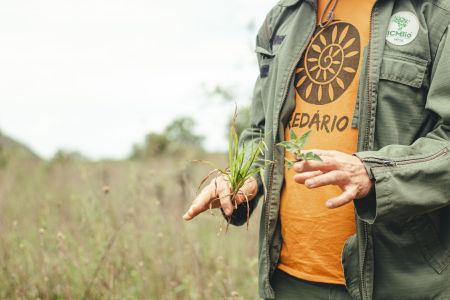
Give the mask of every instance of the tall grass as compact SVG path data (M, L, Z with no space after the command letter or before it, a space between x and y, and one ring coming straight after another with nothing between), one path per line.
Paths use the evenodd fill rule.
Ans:
M157 161L109 161L93 163L80 161L48 162L13 161L0 171L0 299L257 299L257 217L252 219L249 230L231 229L227 235L218 234L222 216L203 214L196 222L186 223L180 218L196 193L192 187L206 171L206 166L186 164L192 157L159 157ZM224 165L226 157L222 155L212 155L206 159Z

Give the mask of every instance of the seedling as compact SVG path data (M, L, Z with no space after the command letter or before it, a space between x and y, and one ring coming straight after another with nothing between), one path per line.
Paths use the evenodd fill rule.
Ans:
M311 129L299 137L295 133L292 129L290 133L291 140L281 142L276 145L284 147L287 151L291 153L295 156L296 160L290 160L285 157L285 164L288 168L288 169L292 168L295 162L305 160L305 161L312 160L317 160L322 161L322 159L316 154L312 152L308 152L304 153L301 152L306 144L309 137L311 133Z
M260 139L258 143L252 143L251 147L249 150L244 143L240 148L239 145L239 139L236 128L236 121L237 113L235 113L230 124L228 159L228 168L224 169L216 168L207 175L202 181L199 186L199 190L206 181L212 177L215 178L222 176L229 182L230 190L230 194L222 197L230 197L233 204L237 209L237 203L236 198L240 193L245 198L247 205L247 226L248 228L249 215L250 211L248 200L249 202L248 196L254 196L252 195L246 195L242 190L245 183L262 170L273 162L264 159L262 164L256 165L259 156L264 154L264 150L267 148L263 138L259 137ZM210 210L212 207L214 201L220 201L220 197L219 197L210 202ZM228 218L227 229L231 218Z

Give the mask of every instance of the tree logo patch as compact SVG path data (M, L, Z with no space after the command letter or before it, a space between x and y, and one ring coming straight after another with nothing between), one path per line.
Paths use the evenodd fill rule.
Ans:
M420 27L418 19L416 15L411 12L407 11L402 11L396 13L392 15L386 36L386 40L390 43L394 45L401 46L411 43L416 37L418 33Z

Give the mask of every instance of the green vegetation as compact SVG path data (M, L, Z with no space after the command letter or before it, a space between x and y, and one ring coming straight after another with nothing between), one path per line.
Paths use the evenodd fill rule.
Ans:
M10 138L5 135L0 131L0 169L5 168L11 160L24 160L32 162L33 161L37 161L41 159L26 146Z
M235 118L231 119L228 125L229 130L233 127L234 127L236 132L238 136L240 136L244 129L250 127L251 114L251 110L250 107L246 106L238 109L237 113ZM227 137L228 139L230 133L228 129L227 133ZM234 122L234 124L231 123Z
M133 159L148 159L156 156L165 155L182 155L188 152L203 153L202 142L203 144L204 137L195 134L195 123L191 118L185 117L177 118L169 124L162 133L149 133L146 137L144 143L141 145L134 145L130 158Z
M249 150L244 143L240 148L239 145L239 137L236 128L236 123L237 113L236 111L230 123L228 158L228 168L224 169L216 168L206 177L202 180L202 184L209 178L213 176L225 176L230 185L231 192L230 197L236 207L237 203L234 198L240 193L246 197L245 193L241 191L245 183L255 175L272 163L271 161L266 161L261 165L255 165L258 159L266 147L263 138L255 145L254 142ZM247 227L249 220L249 206L247 206Z
M307 160L322 160L319 156L312 152L308 152L304 153L301 152L305 146L311 133L311 129L299 137L295 133L292 129L290 135L291 139L287 141L280 142L280 143L276 144L283 147L288 151L292 153L295 156L296 160L290 160L285 157L285 163L288 168L291 169L296 161Z
M226 175L231 187L232 200L236 194L239 193L245 182L270 164L272 162L266 161L262 166L254 166L259 156L262 155L266 146L262 138L255 147L253 143L249 150L244 143L241 148L239 145L239 138L235 126L236 122L235 122L237 115L235 115L231 124L229 138L228 161L229 165L227 170L220 170L221 173Z
M8 163L0 171L0 299L189 299L257 299L257 245L258 213L252 218L249 230L231 228L227 235L219 234L222 220L220 213L214 216L207 214L200 216L195 222L187 223L182 220L182 215L195 195L194 185L209 170L207 165L187 164L194 154L184 154L177 157L170 153L162 153L157 157L148 157L143 160L107 161L94 162L78 159L67 159L67 154L55 156L51 161L36 160L33 154L21 155L27 151L16 148L8 158ZM222 154L205 154L204 158L216 164L225 165L227 158Z

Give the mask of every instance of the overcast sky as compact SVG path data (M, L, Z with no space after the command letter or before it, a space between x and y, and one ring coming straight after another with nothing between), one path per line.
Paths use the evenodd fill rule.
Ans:
M143 0L16 0L0 2L0 130L26 144L42 156L51 157L57 149L77 150L92 158L122 158L129 154L132 144L140 142L148 131L160 131L174 118L187 115L194 117L198 124L197 131L207 137L206 145L210 150L225 149L224 130L232 104L223 105L216 99L210 99L204 91L217 85L235 88L237 104L247 104L253 84L258 72L252 51L255 32L247 29L252 21L259 26L268 10L277 2L269 0L237 0L217 1L213 0L167 1Z

